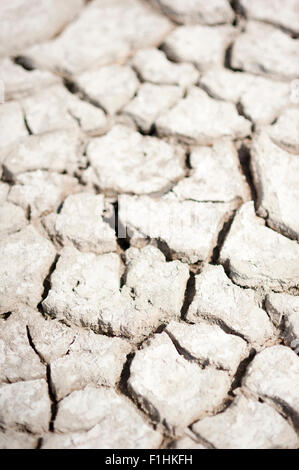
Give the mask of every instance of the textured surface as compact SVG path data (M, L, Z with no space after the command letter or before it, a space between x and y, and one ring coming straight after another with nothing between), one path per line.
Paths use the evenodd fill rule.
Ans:
M299 162L299 0L74 0L2 0L0 7L0 449L184 449L299 449Z

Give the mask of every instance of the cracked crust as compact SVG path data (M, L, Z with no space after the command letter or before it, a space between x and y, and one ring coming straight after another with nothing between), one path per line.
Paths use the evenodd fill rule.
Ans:
M131 449L299 448L299 345L298 152L298 1L286 0L277 12L278 1L178 0L74 0L64 1L11 0L0 5L0 203L0 449L88 449L92 448Z

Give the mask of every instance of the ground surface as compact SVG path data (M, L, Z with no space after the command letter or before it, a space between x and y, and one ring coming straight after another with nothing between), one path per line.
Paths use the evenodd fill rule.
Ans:
M299 423L299 209L299 0L211 0L98 0L4 1L0 5L0 89L3 103L0 107L0 316L0 448L297 448Z

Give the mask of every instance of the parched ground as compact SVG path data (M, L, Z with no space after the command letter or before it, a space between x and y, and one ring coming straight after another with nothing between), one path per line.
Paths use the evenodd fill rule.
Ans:
M0 448L195 448L299 448L299 404L299 0L92 0L48 0L2 0L0 6L0 289Z

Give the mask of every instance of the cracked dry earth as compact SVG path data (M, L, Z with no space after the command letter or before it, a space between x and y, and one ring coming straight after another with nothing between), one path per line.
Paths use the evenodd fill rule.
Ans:
M70 0L64 1L2 0L0 6L0 77L5 99L0 108L0 315L0 448L175 448L179 449L242 448L298 448L299 410L299 206L299 0L183 0Z

